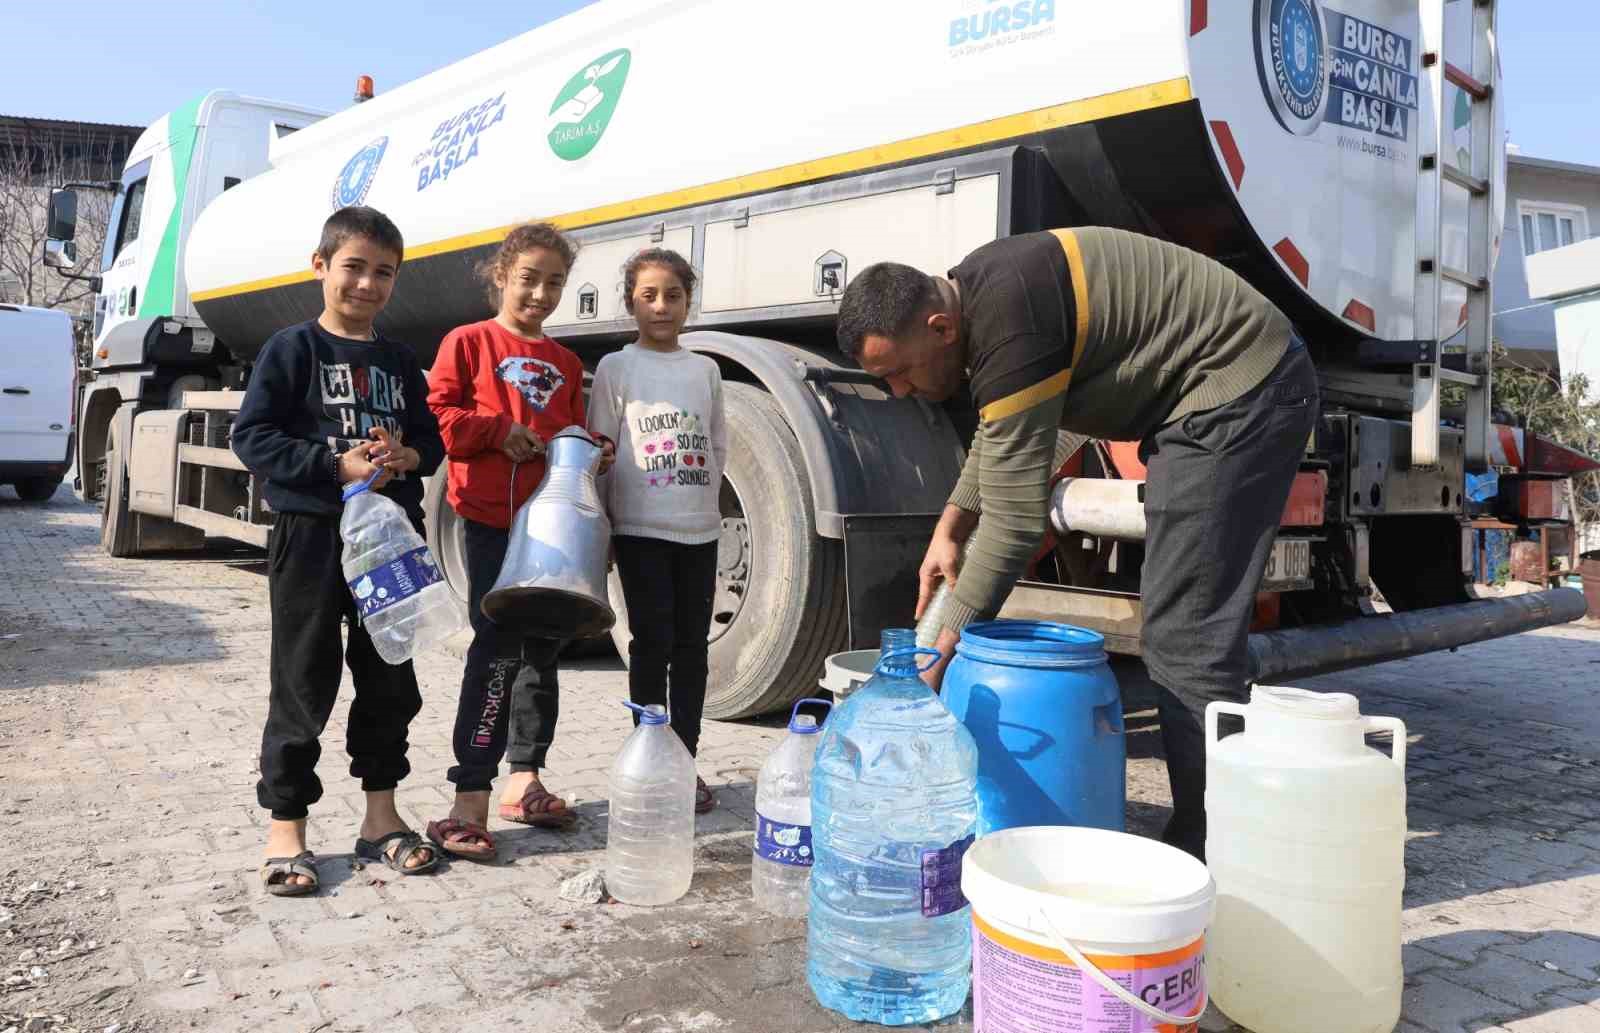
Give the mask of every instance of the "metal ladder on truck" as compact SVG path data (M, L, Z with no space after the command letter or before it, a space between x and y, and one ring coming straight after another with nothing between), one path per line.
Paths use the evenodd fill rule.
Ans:
M1497 0L1421 0L1421 84L1425 102L1431 100L1433 121L1421 128L1416 307L1417 338L1435 342L1428 359L1412 366L1412 426L1411 461L1414 468L1439 465L1440 394L1443 383L1461 384L1466 393L1465 468L1476 473L1488 467L1492 368L1491 268L1499 226L1494 224L1494 168L1499 141L1494 139ZM1449 369L1443 364L1441 310L1443 286L1448 281L1464 287L1467 293L1464 370ZM1463 269L1447 266L1443 260L1443 206L1450 187L1466 191L1468 209L1467 260ZM1470 103L1470 158L1465 169L1449 155L1450 117L1444 106L1446 82L1458 88ZM1447 8L1471 4L1471 42L1469 67L1461 68L1445 59Z

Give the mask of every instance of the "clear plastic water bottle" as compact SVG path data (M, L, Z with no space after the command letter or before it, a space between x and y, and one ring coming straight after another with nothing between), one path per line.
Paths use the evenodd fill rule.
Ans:
M623 704L639 714L639 723L615 759L611 769L605 876L608 892L620 902L638 905L663 905L679 899L689 890L693 872L696 773L693 759L669 725L666 709L657 703L643 707L627 702Z
M787 734L759 771L756 790L756 827L752 863L752 890L755 906L768 913L788 917L804 917L808 909L809 881L813 861L811 841L811 785L812 767L821 729L814 716L799 714L800 706L809 702L829 706L827 701L809 698L798 701L793 708Z
M340 530L343 541L342 569L355 600L358 615L381 658L396 666L436 646L466 625L464 610L446 582L423 538L416 532L401 505L370 490L376 475L364 482L350 484L344 491Z
M812 782L812 868L808 938L807 981L821 1004L854 1020L896 1025L931 1022L959 1011L970 986L971 938L969 909L960 889L961 860L975 836L978 812L976 789L977 749L971 735L918 676L918 658L936 654L916 648L911 628L884 631L882 655L875 676L831 713L817 749Z

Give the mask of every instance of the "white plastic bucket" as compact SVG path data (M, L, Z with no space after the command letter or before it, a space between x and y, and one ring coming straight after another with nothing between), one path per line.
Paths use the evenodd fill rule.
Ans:
M998 831L977 841L965 854L961 887L972 907L974 1027L988 1033L1044 1033L1063 1030L1091 1033L1190 1030L1207 1005L1204 933L1213 913L1215 889L1206 867L1188 854L1156 841L1108 830L1070 827L1025 827Z
M881 654L879 649L865 649L834 654L826 657L824 677L818 681L819 687L832 692L835 706L871 678Z

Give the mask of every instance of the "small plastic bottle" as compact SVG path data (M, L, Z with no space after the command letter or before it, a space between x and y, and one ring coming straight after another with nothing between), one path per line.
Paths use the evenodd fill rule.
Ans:
M343 541L342 570L355 600L359 618L381 658L396 666L438 645L465 625L465 612L444 578L423 538L416 532L401 505L370 490L376 475L366 481L348 485L342 493L344 504L339 527Z
M626 701L624 705L639 714L639 723L619 752L611 768L605 875L608 893L620 902L638 905L662 905L677 900L689 890L693 872L696 773L693 759L669 725L666 709L656 704L642 707Z
M786 917L804 917L808 910L809 883L812 864L810 802L812 767L821 729L815 717L798 713L801 705L808 703L830 706L825 700L804 698L795 704L786 736L763 764L756 782L756 826L752 864L752 889L755 905L765 912Z

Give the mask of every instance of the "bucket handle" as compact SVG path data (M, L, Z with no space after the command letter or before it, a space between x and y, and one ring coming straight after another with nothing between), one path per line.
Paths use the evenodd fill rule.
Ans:
M1220 714L1232 714L1243 718L1248 715L1247 705L1225 701L1214 701L1207 704L1204 716L1205 747L1208 753L1218 741L1218 718Z
M1102 988L1135 1010L1159 1022L1181 1028L1196 1024L1209 1004L1209 989L1202 986L1200 1003L1194 1014L1186 1016L1167 1012L1153 1006L1131 993L1089 960L1058 928L1044 909L1040 908L1037 912L1049 934L1054 946L1067 956L1081 972L1087 975Z
M1388 731L1392 737L1391 758L1397 766L1404 770L1406 761L1407 749L1406 729L1403 721L1398 717L1366 716L1363 720L1363 732L1368 733Z

